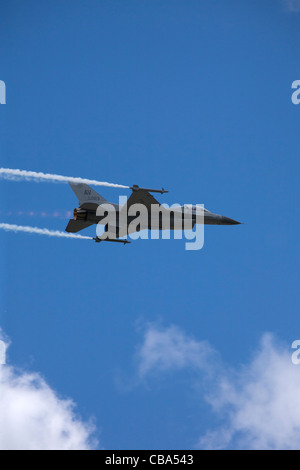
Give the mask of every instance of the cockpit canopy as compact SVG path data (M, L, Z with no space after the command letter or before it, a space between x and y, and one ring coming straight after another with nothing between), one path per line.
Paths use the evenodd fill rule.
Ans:
M192 213L196 213L198 211L199 213L202 209L203 212L209 212L208 210L203 207L199 207L198 205L198 207L195 205L185 204L187 205L183 206L183 209L186 208L192 211Z

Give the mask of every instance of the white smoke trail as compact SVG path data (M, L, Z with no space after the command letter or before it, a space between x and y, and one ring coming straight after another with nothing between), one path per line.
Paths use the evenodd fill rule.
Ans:
M23 232L33 234L44 235L52 237L68 238L79 239L91 240L94 238L87 236L83 236L71 233L56 231L51 230L44 228L40 228L28 226L22 226L11 224L4 223L0 223L0 228L1 230L17 232Z
M9 180L13 180L17 181L22 180L42 182L42 181L68 183L66 182L76 183L80 183L89 184L97 186L104 186L118 188L123 188L128 189L129 187L127 186L111 183L77 177L69 177L60 175L31 171L16 169L0 168L0 178Z

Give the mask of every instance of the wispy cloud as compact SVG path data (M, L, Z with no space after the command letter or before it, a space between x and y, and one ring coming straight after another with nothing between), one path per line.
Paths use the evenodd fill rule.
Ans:
M38 373L18 372L13 367L1 365L0 370L0 450L87 450L92 448L97 444L93 439L94 428L93 424L83 422L77 415L75 411L76 407L72 400L60 398Z
M293 12L300 12L300 0L283 0L285 7L288 11Z
M137 353L138 362L137 375L143 379L155 376L154 372L162 374L167 372L185 368L192 368L198 371L196 382L205 382L206 387L200 387L202 395L198 397L209 404L220 424L216 428L209 430L197 440L196 447L208 449L300 449L300 369L291 362L291 352L283 346L270 334L264 335L254 357L245 365L234 370L223 362L207 341L197 341L187 335L177 327L158 329L154 326L148 325L144 340Z
M188 367L195 367L193 368L208 370L209 361L208 357L215 353L207 341L198 342L187 336L176 326L170 326L169 328L163 329L150 324L145 331L142 345L139 347L136 358L138 365L138 375L141 379L153 372L180 369Z

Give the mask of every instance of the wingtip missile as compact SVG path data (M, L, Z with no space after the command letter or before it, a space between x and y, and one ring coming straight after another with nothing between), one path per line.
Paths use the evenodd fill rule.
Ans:
M108 239L110 238L102 239L98 238L100 237L96 237L92 239L97 243L104 242L102 241L111 242L123 243L124 245L126 244L130 244L131 242L127 240L123 239L125 240L119 239Z
M145 188L141 188L137 185L133 185L133 186L129 188L133 191L137 191L142 190L150 192L158 193L162 194L167 193L169 192L163 188L161 189L153 189Z

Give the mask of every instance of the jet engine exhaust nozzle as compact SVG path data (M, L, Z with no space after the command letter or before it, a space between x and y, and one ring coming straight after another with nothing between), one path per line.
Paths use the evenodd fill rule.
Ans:
M75 208L73 214L74 221L75 220L86 220L87 216L87 211L85 210Z

